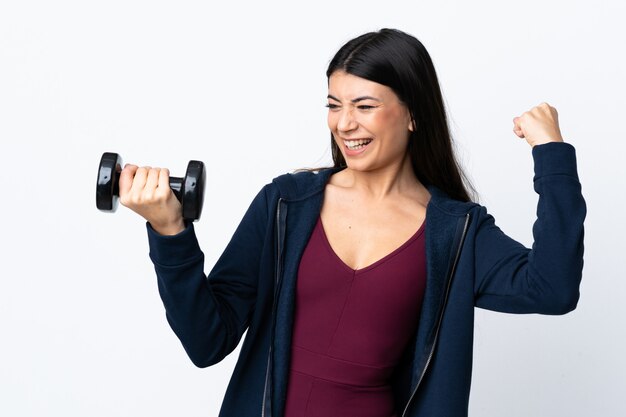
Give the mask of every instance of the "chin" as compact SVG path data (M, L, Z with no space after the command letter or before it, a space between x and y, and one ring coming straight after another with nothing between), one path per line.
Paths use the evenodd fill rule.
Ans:
M364 161L350 161L346 159L346 167L354 171L365 172L371 171L376 169L377 167L375 166L371 163Z

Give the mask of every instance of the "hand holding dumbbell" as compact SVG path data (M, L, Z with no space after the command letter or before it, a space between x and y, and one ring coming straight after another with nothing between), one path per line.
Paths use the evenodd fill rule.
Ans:
M140 168L133 165L128 165L122 170L122 161L120 155L113 153L104 153L99 165L96 198L97 207L104 211L115 211L118 203L118 196L121 203L139 214L147 220L157 232L164 234L174 234L184 228L183 219L199 220L202 208L205 179L204 163L197 161L189 161L185 178L169 177L168 169L162 169L146 167Z

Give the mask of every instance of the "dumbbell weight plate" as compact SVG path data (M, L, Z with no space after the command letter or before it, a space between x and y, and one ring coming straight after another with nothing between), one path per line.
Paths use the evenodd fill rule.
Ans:
M200 161L191 160L188 164L185 177L184 177L181 191L183 215L184 218L188 219L199 220L203 205L206 172L205 171L204 164Z
M96 205L99 210L115 212L118 206L118 194L119 196L118 179L119 175L122 169L122 159L120 154L107 152L102 155L99 166L96 193Z

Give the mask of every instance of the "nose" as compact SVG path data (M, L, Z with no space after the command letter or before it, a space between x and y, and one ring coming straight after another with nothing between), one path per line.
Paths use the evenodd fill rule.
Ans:
M357 128L358 124L354 117L353 112L351 108L346 108L341 111L339 115L339 121L338 119L337 129L342 132L346 132L354 130Z

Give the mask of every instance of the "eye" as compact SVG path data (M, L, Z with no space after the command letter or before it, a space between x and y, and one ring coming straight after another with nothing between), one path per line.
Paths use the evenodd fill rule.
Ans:
M340 106L336 104L330 103L329 103L324 106L332 110L335 109L339 108Z
M361 110L370 110L375 108L377 106L365 105L360 105L356 107Z

